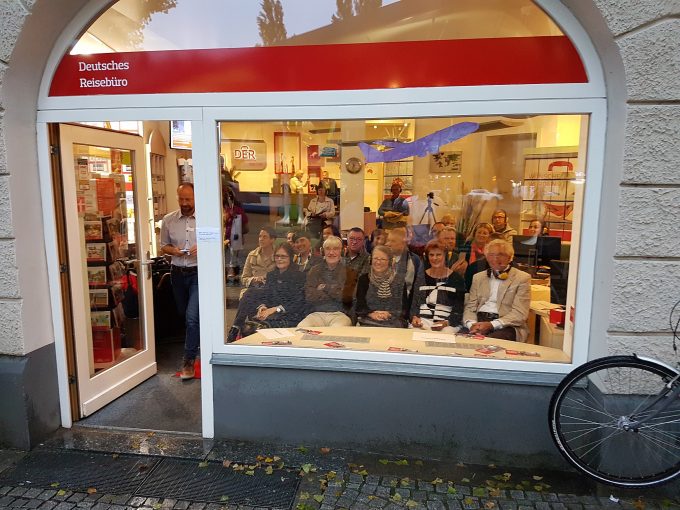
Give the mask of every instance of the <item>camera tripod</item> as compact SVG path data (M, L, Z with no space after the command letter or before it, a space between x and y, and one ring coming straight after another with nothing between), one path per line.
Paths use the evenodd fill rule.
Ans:
M433 202L432 198L428 196L426 208L424 210L419 222L417 223L422 224L425 217L427 214L427 224L430 226L436 222L436 217L432 207ZM435 205L439 205L436 202Z

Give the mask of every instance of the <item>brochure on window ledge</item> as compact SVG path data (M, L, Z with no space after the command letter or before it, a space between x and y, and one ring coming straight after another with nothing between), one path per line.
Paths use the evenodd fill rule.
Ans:
M269 340L275 340L285 338L290 338L294 336L294 333L289 330L281 328L268 328L266 329L258 329L257 332Z
M456 343L456 339L454 334L445 333L441 333L434 331L428 331L413 331L413 340L427 342L455 343Z

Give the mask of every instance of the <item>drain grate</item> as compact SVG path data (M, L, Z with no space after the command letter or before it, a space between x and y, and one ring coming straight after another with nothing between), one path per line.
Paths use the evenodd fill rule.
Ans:
M84 492L89 488L96 488L98 493L131 494L136 490L160 459L152 457L118 455L68 450L35 450L21 460L14 468L3 473L0 477L0 485L19 485L32 487L65 489Z
M98 494L134 495L148 497L215 503L241 504L256 507L291 509L300 478L296 472L281 470L269 475L257 468L252 476L223 467L221 462L202 462L195 460L119 454L115 455L107 453L44 449L33 451L18 462L16 466L0 474L0 486L16 486L59 489L84 492L91 488L96 489Z
M256 507L291 508L299 481L297 473L286 471L276 471L270 476L260 469L256 469L253 476L222 467L222 463L213 462L203 463L201 468L198 461L190 460L165 459L150 475L136 492L137 495L148 497L163 497L181 500L236 504L240 504Z

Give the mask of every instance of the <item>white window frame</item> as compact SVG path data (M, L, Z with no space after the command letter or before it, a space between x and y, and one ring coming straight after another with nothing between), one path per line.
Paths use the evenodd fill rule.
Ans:
M557 0L535 0L572 41L584 64L589 81L584 84L525 85L341 91L198 94L174 94L71 97L48 97L48 90L54 71L75 38L109 2L105 0L93 0L64 30L49 58L38 97L38 133L39 165L44 201L46 240L59 378L59 386L63 425L70 426L63 325L60 312L61 306L56 230L49 216L52 186L46 123L112 120L192 120L197 223L199 229L221 228L217 122L222 121L263 121L267 120L401 118L526 114L582 114L590 116L585 158L586 183L582 215L587 221L582 221L576 295L577 309L574 328L574 343L572 363L551 363L469 358L454 358L426 355L360 351L335 351L301 348L274 349L224 344L224 293L223 274L222 242L199 241L201 322L203 437L213 437L213 395L210 359L212 354L234 354L266 356L408 363L413 366L464 367L521 372L564 373L587 360L594 285L594 269L597 249L600 201L602 190L607 109L604 78L599 58L586 32L565 6Z

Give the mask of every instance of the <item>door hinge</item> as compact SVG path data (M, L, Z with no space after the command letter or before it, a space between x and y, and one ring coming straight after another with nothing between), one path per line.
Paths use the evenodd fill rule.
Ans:
M68 267L66 263L60 263L59 268L60 273L67 273L68 271Z
M55 145L50 145L50 154L53 155L57 155L59 152L59 146Z
M77 381L76 376L70 375L68 377L68 384L69 384L73 385L77 383Z

